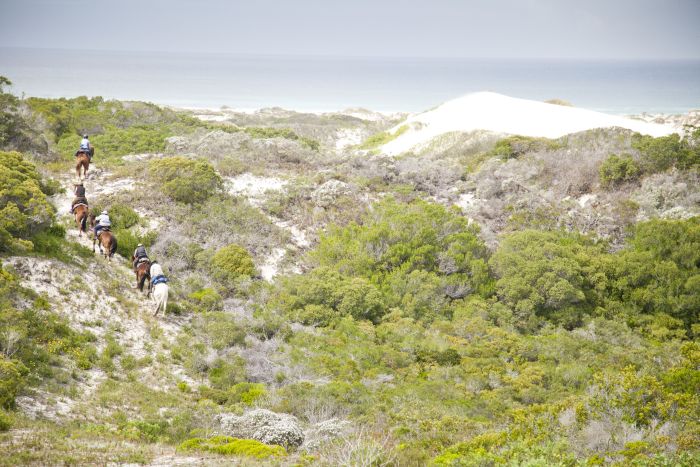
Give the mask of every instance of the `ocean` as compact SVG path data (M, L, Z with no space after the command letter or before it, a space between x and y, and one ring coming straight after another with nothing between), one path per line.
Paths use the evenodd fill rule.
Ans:
M305 111L329 111L358 107L381 111L399 111L416 112L432 108L447 100L475 91L492 91L515 97L538 100L563 99L576 106L614 114L661 113L681 113L700 108L700 61L599 61L500 59L368 58L263 56L148 52L127 52L0 48L0 72L14 83L12 90L17 95L48 97L100 96L128 100L142 100L170 106L196 108L219 108L223 106L245 110L266 107L280 107Z

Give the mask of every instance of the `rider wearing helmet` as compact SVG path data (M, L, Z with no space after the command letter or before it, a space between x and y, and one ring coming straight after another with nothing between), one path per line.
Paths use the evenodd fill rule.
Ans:
M75 197L73 201L71 206L70 213L72 214L75 206L79 204L83 204L88 207L88 202L85 195L85 189L82 182L78 182L80 183L76 184L74 189Z
M132 261L134 270L135 270L139 262L143 260L148 260L148 256L145 248L143 244L139 243L132 256Z
M80 153L84 153L88 155L91 159L94 153L94 149L91 144L88 138L88 134L84 134L80 144L80 149L76 152L76 156L80 154Z
M108 230L111 226L111 222L109 218L107 210L104 210L100 215L95 218L95 225L94 232L95 236L99 238L99 235L102 230Z

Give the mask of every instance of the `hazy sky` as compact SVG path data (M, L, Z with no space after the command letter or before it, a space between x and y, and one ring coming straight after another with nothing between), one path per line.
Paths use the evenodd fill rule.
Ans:
M321 0L0 0L0 46L111 50L139 50L246 53L255 54L431 57L616 58L700 58L700 0Z

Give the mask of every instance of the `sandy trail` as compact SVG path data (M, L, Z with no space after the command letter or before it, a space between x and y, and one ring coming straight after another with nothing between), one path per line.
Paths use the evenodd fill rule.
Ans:
M163 352L174 343L183 326L189 323L191 316L152 315L153 303L143 293L131 288L135 281L135 276L125 259L115 253L110 263L97 253L94 258L75 258L74 263L65 263L54 259L22 256L3 258L3 266L10 266L19 277L21 285L47 297L52 306L51 310L66 318L73 329L91 332L97 339L95 343L98 353L106 347L108 335L115 339L124 350L124 355L130 355L138 359ZM18 408L31 417L60 421L73 416L73 409L89 398L106 378L106 374L96 366L80 372L77 384L79 394L75 399L50 393L41 388L32 389L32 393L17 398ZM80 236L69 211L73 194L72 190L73 178L67 177L60 180L67 192L54 196L51 200L57 210L59 218L70 219L65 238L92 250L92 240L85 235ZM192 386L198 384L189 378L182 367L169 361L157 363L153 362L171 376L172 382L154 377L159 372L149 366L141 370L140 380L149 382L154 387L167 387L183 380ZM133 180L105 180L107 173L95 171L88 179L90 186L100 187L88 194L95 197L128 189L133 186Z

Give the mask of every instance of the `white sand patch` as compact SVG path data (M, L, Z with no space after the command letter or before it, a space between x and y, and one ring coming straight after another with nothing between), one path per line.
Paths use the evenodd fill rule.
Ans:
M234 177L228 177L226 180L227 189L229 193L238 196L244 196L254 205L259 207L263 200L265 194L269 191L281 191L287 185L287 181L273 177L262 177L256 176L250 173L245 173Z
M142 154L133 154L122 156L122 160L128 162L133 162L147 160L152 159L163 158L165 154L159 153L144 153Z
M594 194L583 194L577 201L578 203L581 208L585 208L588 204L596 200L597 196Z
M389 131L393 133L402 125L408 125L409 129L396 139L386 144L382 148L384 153L395 155L426 144L436 137L449 132L468 132L478 130L486 130L499 133L538 137L556 138L569 134L596 128L620 127L654 136L662 136L675 132L674 126L650 123L578 108L556 105L535 101L510 97L490 92L481 92L471 94L446 102L435 109L412 116Z
M336 133L336 140L335 145L336 151L341 151L346 148L360 144L364 139L365 136L362 129L339 129Z
M195 117L203 121L210 122L222 122L226 121L229 117L227 115L217 114L196 114Z
M460 195L455 205L459 207L463 211L467 211L474 207L476 203L476 197L474 193L466 193Z
M329 112L326 114L331 115L336 114L345 115L361 119L366 121L377 122L383 121L388 119L399 118L403 115L406 115L399 112L390 112L374 111L362 108L350 108L335 112Z
M289 221L275 221L275 225L281 228L290 232L292 238L292 242L298 247L303 248L310 246L310 242L307 238L306 233L297 226L293 224Z
M275 248L272 252L266 259L264 264L260 268L262 278L271 283L273 279L278 273L279 265L285 254L285 250L282 248Z

